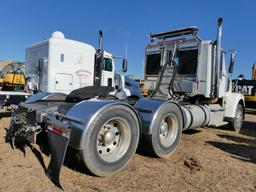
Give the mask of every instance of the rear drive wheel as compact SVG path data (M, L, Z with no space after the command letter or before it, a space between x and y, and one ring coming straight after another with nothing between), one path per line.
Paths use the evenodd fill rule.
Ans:
M178 107L174 106L170 108L168 107L161 109L161 113L156 117L154 126L152 130L152 135L148 135L143 137L144 140L142 144L143 148L143 150L145 150L149 153L158 157L166 157L170 155L174 152L178 145L180 141L182 133L182 116L181 112Z
M82 158L85 165L88 170L93 174L99 176L106 176L111 175L125 167L128 162L132 157L136 151L139 140L139 134L140 136L139 127L139 123L138 119L136 115L129 107L120 105L116 105L108 108L99 113L92 123L88 128L87 133L84 139L84 148L82 152Z
M236 113L235 112L235 117L231 119L229 123L232 129L233 130L238 133L239 133L242 126L242 124L244 116L244 110L243 106L239 103L237 106Z

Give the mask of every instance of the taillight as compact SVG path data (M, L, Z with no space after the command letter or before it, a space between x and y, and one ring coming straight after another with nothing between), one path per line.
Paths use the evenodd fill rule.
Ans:
M49 123L47 129L52 132L56 134L57 135L64 137L69 137L69 131L59 127L55 125L51 125Z
M57 127L52 127L52 129L51 130L58 135L62 135L61 136L63 135L63 131L59 130L61 129Z

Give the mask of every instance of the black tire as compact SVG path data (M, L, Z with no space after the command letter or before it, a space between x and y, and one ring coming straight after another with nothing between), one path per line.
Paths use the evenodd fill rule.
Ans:
M108 95L104 97L104 99L117 100L118 100L118 96L117 98L115 95Z
M147 154L159 157L165 157L169 156L174 152L178 145L181 139L182 132L183 120L182 115L180 110L176 105L172 104L171 106L169 105L162 108L155 121L155 123L152 130L152 135L143 135L142 142L140 148L140 150L144 150ZM168 116L172 117L171 118L171 119L168 123L168 127L169 131L166 135L166 141L168 141L164 144L161 138L160 129L161 122ZM173 134L174 133L173 137L168 137L168 133L169 135Z
M140 99L136 96L131 96L127 98L127 103L133 106L134 104L135 106L136 102Z
M235 117L230 120L229 123L230 126L232 130L238 133L240 132L242 125L244 117L244 108L242 104L240 102L237 106L236 113L235 112Z
M136 115L129 107L121 105L116 105L107 108L99 113L92 123L88 128L87 132L84 138L84 142L83 149L81 153L82 160L87 170L92 174L98 176L107 176L111 175L125 167L136 151L138 145L140 134L140 129L138 117ZM124 127L123 136L121 130L119 136L115 136L120 139L113 151L110 151L110 156L106 155L108 151L101 154L100 151L103 150L99 147L104 147L104 145L99 145L99 142L106 139L98 139L102 137L101 136L102 129L105 130L106 123L110 122L116 120L114 119L120 120L120 124L125 123ZM117 128L120 125L116 125ZM111 155L113 156L111 160ZM116 153L117 155L113 155Z

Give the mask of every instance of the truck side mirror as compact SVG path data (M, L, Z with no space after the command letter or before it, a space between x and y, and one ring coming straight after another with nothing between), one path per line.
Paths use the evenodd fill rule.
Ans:
M232 52L230 58L229 72L230 73L232 74L233 72L235 60L235 52Z
M123 73L127 72L128 64L128 63L127 59L124 58L122 62L122 72L125 72Z

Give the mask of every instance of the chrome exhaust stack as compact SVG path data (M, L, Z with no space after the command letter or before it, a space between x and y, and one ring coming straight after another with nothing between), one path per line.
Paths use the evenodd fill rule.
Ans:
M103 37L103 33L101 29L99 32L99 39L98 50L101 51L102 49Z
M219 87L221 72L220 69L221 71L221 52L222 46L221 48L222 42L222 30L223 18L219 18L218 21L218 28L216 44L216 59L215 63L216 79L215 87L216 91L215 96L218 97L219 93L218 87Z

